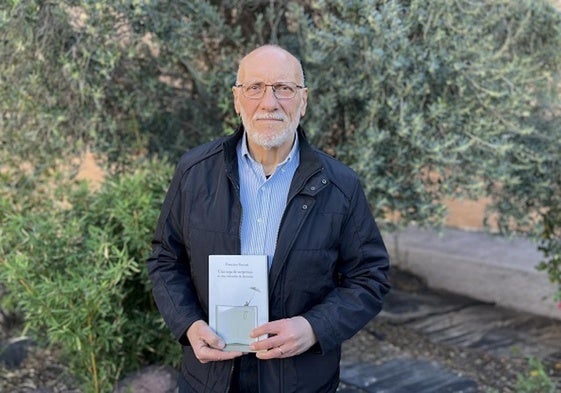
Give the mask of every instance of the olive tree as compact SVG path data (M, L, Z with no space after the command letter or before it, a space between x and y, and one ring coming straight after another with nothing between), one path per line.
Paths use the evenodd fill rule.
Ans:
M490 196L493 202L489 211L498 214L498 224L503 233L523 233L539 241L546 258L540 267L547 270L553 282L561 284L560 247L561 228L561 103L559 94L561 62L561 14L544 1L525 0L513 2L508 0L448 1L359 1L326 0L313 2L307 7L292 5L290 16L299 26L310 94L310 116L306 125L314 137L360 173L373 208L386 218L386 226L401 226L414 222L420 225L440 225L446 212L443 200L450 197L471 198Z
M236 119L230 97L239 55L261 43L282 42L289 46L290 36L282 26L283 4L271 4L248 0L231 3L219 1L153 1L143 0L46 2L38 0L11 0L0 4L0 31L2 38L0 49L0 124L2 131L0 161L6 164L25 161L37 167L51 166L54 158L81 154L87 146L107 157L109 163L125 165L130 158L152 153L176 156L192 146L231 131Z

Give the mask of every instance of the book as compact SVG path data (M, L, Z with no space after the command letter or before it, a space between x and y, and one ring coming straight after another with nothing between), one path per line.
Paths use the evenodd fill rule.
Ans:
M251 352L249 345L253 342L265 338L266 335L251 339L249 335L252 329L267 322L269 317L268 306L268 264L266 255L209 255L209 326L226 342L225 351L232 351Z

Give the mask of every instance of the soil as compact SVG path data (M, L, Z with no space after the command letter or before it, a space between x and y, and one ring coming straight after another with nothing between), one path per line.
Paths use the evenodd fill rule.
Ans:
M20 367L16 369L9 369L0 365L0 391L8 393L81 393L77 383L72 377L68 369L61 361L56 350L45 348L34 347L30 351L29 355Z

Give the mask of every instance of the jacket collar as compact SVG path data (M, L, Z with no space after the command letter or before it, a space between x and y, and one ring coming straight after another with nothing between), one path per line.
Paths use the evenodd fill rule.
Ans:
M289 194L289 198L302 187L311 176L322 169L321 163L315 151L309 143L303 129L299 124L297 131L299 140L300 156L300 164L294 176ZM226 138L223 145L226 170L230 177L234 180L236 184L239 184L239 180L236 150L237 144L242 137L244 132L244 128L241 124L232 136Z

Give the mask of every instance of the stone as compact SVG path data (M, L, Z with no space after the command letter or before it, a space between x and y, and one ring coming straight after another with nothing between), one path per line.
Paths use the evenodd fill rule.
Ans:
M26 358L28 354L30 347L34 344L32 340L27 337L23 336L9 339L6 343L0 344L0 362L4 364L8 368L18 368Z
M152 365L144 368L126 377L118 383L113 393L175 393L177 390L177 372L174 368L167 366Z

